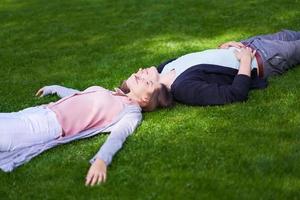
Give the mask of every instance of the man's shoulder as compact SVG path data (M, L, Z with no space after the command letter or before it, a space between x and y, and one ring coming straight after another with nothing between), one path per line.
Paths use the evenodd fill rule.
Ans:
M178 58L174 58L170 59L162 63L157 66L157 70L160 74L161 73L165 66L166 65L171 62L177 59Z

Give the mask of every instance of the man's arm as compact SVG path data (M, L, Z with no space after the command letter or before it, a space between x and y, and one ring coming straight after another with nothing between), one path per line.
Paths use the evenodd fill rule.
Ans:
M250 77L251 75L251 63L253 58L254 58L256 51L255 49L252 53L252 49L249 47L244 47L246 48L242 48L240 51L236 51L234 52L236 57L240 62L239 70L238 74L242 74Z
M197 79L188 79L182 82L180 87L176 88L173 93L174 97L179 101L191 105L197 105L201 106L214 105L221 105L247 100L251 80L249 76L240 74L235 76L234 80L231 85L222 85L215 83L209 83L205 81Z
M240 67L238 73L235 77L231 85L222 85L215 83L209 83L205 81L201 80L196 76L192 78L187 79L182 82L182 86L178 88L174 91L174 95L176 99L184 103L195 105L204 105L202 106L211 105L221 105L236 102L243 101L247 99L250 88L251 80L250 78L251 74L251 61L256 51L252 52L250 48L243 48L239 51L236 51L235 54L237 58L240 62Z

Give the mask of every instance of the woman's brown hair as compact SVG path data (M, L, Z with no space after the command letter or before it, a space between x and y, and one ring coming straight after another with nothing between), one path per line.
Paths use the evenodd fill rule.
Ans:
M154 91L154 92L148 105L141 108L145 111L149 112L154 110L157 108L162 108L171 107L173 104L173 98L171 93L166 86L167 85L161 84L160 83L160 87ZM119 87L119 89L123 91L126 94L130 92L125 80L124 80Z

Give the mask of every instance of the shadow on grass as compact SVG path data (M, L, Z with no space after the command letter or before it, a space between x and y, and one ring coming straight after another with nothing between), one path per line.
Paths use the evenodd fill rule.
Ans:
M195 46L191 49L190 44L199 40L222 42L226 39L240 39L260 33L270 33L282 28L300 28L294 26L299 18L298 8L292 4L270 1L256 1L238 2L233 0L224 2L218 1L146 1L142 3L135 1L76 1L68 2L54 1L48 2L39 1L15 2L14 6L4 7L0 17L2 26L1 36L4 41L0 44L5 50L3 55L4 63L16 62L12 65L28 68L32 60L44 60L54 64L70 63L75 73L81 66L98 65L106 65L116 67L119 71L125 63L140 65L153 61L157 63L172 56L187 52L187 50L196 50ZM171 51L164 51L173 43L178 43ZM200 48L212 48L216 46L200 44ZM130 65L129 70L136 69L140 66ZM181 44L184 48L180 48Z
M103 136L93 138L87 142L83 141L57 148L50 151L13 173L0 176L1 182L0 195L18 199L22 193L23 198L43 198L43 191L48 190L50 198L63 197L70 198L74 195L79 198L86 199L99 197L133 199L132 197L153 199L157 197L164 199L185 197L189 198L198 197L240 199L239 197L271 198L275 195L286 197L297 197L299 178L299 123L300 118L298 100L299 94L299 69L278 80L274 80L267 90L251 92L249 102L220 107L195 108L178 104L174 109L145 114L145 120L133 137L129 138L123 150L116 156L110 169L109 182L101 188L86 189L82 184L88 165L87 161L104 141ZM44 84L60 84L81 89L97 83L108 88L116 85L139 67L152 65L182 54L214 47L227 40L238 40L257 34L274 32L284 28L299 29L299 5L291 0L283 2L278 0L254 1L170 1L119 1L57 1L29 1L7 1L0 5L0 64L2 89L0 97L1 109L16 108L20 103L24 106L32 105L43 100L34 100L30 92Z

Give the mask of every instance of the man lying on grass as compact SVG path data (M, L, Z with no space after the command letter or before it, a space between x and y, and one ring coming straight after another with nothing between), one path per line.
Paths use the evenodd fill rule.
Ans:
M267 85L266 79L270 76L275 75L279 75L285 72L289 69L300 63L300 32L285 30L274 34L257 36L238 42L228 42L220 45L218 49L212 49L204 51L187 54L175 59L170 60L158 66L157 68L153 67L138 70L134 75L150 81L162 83L166 85L173 95L174 98L180 102L191 105L197 105L201 106L212 105L220 105L247 100L249 89L261 88L265 88ZM119 87L126 91L127 89L128 79Z

